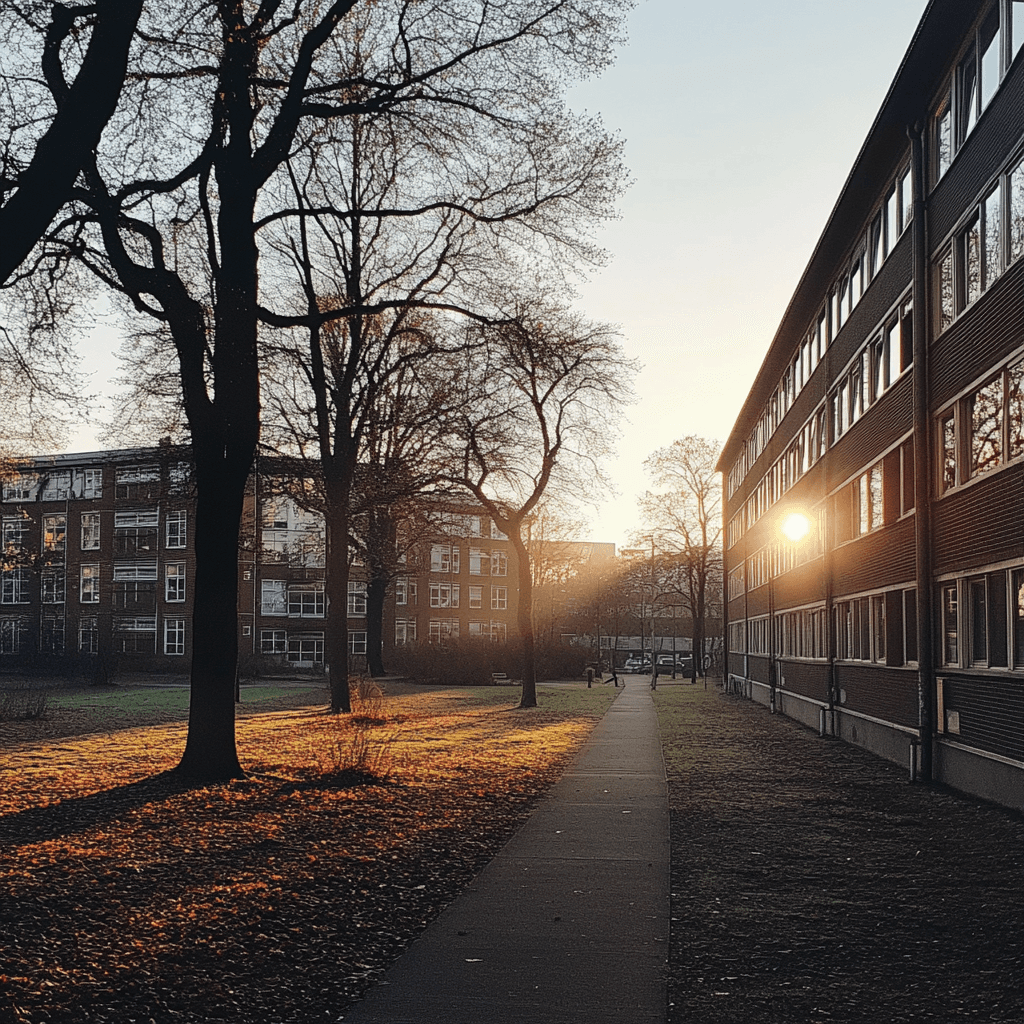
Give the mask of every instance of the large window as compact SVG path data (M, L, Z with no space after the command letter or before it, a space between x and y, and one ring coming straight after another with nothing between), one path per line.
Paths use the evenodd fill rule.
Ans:
M469 569L470 575L476 576L487 575L490 564L490 558L487 551L480 548L471 548L469 550Z
M508 571L508 558L506 553L502 551L496 550L491 552L491 576L506 576Z
M81 517L81 550L99 550L101 541L101 518L100 513L83 513Z
M7 605L29 603L30 569L15 567L0 572L0 603Z
M187 533L187 513L183 510L171 510L166 517L166 547L170 549L178 549L186 547Z
M125 500L153 500L159 495L160 470L158 465L148 465L146 466L126 466L118 467L115 474L115 498Z
M157 632L156 617L143 617L124 617L115 619L113 633L114 647L115 653L136 654L155 654Z
M114 592L114 610L128 612L155 612L158 569L156 562L126 563L115 564L113 570Z
M65 600L65 576L63 567L44 568L40 575L41 585L41 603L46 604L62 604Z
M449 544L433 544L431 550L431 571L456 574L460 572L460 547Z
M43 515L42 520L42 553L46 561L63 561L66 547L66 526L67 518L65 514L57 514L55 515Z
M415 606L418 602L418 581L414 578L404 576L396 578L395 587L395 602L396 606Z
M403 645L407 643L415 642L417 638L417 619L398 618L395 621L395 641L396 645Z
M287 597L287 584L285 580L273 580L263 579L261 583L261 616L283 616L288 614Z
M348 633L348 653L351 655L365 655L367 651L367 634L365 630L350 630Z
M184 602L186 597L185 562L165 563L165 601L172 603Z
M1024 621L1024 570L995 570L944 583L939 589L943 640L942 663L948 667L1024 668L1024 640L1021 632Z
M945 410L939 417L938 432L940 447L939 470L939 489L941 493L995 469L1024 455L1024 360L1019 360L1002 369L986 382Z
M309 585L294 585L288 589L288 613L290 617L304 617L323 618L325 613L325 596L323 584L313 584Z
M275 655L282 655L287 653L287 631L283 629L262 629L260 633L260 650L261 654L270 656Z
M348 582L347 597L347 615L355 617L364 617L367 613L367 584L363 581L350 581Z
M287 661L294 664L303 665L323 664L324 660L324 640L323 633L309 633L305 634L291 634L288 639Z
M72 496L71 477L71 470L64 471L53 471L42 476L41 480L40 501L65 501Z
M506 610L508 602L508 587L497 587L491 587L491 610Z
M86 654L97 654L99 650L99 637L98 618L94 616L82 616L79 621L79 651Z
M964 144L977 123L980 116L997 91L1000 82L1020 48L1023 39L1024 5L1020 0L998 0L969 38L966 49L935 110L932 120L932 149L936 178L941 178L951 165L954 156Z
M429 639L431 643L437 643L450 638L458 638L460 634L460 628L459 619L431 619L429 623Z
M459 584L439 583L430 583L430 608L458 608L460 601L460 588Z
M94 604L99 602L99 564L82 564L80 568L80 603L85 604Z
M185 619L178 617L164 619L164 654L174 656L183 656L185 652Z
M158 546L158 511L154 509L145 511L116 512L114 518L114 556L129 557L145 553L156 553Z

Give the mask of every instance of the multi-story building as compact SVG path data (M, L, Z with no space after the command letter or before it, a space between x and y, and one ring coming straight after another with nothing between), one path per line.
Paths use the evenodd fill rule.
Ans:
M808 724L877 752L960 789L1015 806L1024 804L1024 60L1023 0L931 0L786 312L720 458L725 483L727 678L730 687Z
M0 507L4 561L0 575L0 656L62 660L70 656L129 655L142 668L152 667L157 660L180 665L191 650L188 624L191 620L194 559L191 534L192 504L189 464L180 449L166 448L45 457L17 463L4 474Z
M169 447L24 458L1 473L0 524L3 545L0 572L0 669L35 662L37 667L65 670L78 663L108 670L115 661L120 670L185 672L190 659L195 559L193 545L194 501L188 449ZM515 635L518 593L515 557L508 540L485 515L464 508L432 514L430 527L402 556L406 569L393 580L384 611L384 650L412 642L475 636L501 642ZM299 669L324 664L325 586L325 539L322 519L254 476L239 545L239 652L244 657L264 657ZM357 669L367 652L367 568L355 557L347 597L349 652Z

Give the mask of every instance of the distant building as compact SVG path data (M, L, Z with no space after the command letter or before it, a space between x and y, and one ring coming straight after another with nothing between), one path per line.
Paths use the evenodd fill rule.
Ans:
M1024 258L1024 1L933 0L928 7L769 349L720 458L725 483L727 676L729 687L812 726L919 769L957 788L1020 808L1024 791ZM792 514L809 531L804 539L786 539L781 529Z

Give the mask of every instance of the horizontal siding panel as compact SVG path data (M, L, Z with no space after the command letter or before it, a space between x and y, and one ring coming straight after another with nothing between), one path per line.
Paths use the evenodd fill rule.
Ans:
M854 711L897 725L916 728L918 724L918 676L916 671L902 671L889 669L884 666L837 664L835 668L837 683L840 693L840 704L845 710Z
M915 546L913 517L907 517L888 527L842 546L834 551L833 558L836 597L881 588L896 586L915 578Z
M1024 557L1024 464L1018 464L992 473L968 487L948 495L936 502L933 515L934 533L934 569L938 573L963 571L1001 561Z
M784 680L783 691L799 694L827 704L829 688L829 666L826 664L783 660L779 660L779 679Z
M993 678L989 677L945 676L943 685L944 705L946 711L956 711L959 716L959 734L951 734L950 738L992 753L1019 760L1024 760L1024 677Z

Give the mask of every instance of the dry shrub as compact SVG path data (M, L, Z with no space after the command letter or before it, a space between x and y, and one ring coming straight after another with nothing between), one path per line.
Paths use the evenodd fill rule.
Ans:
M326 713L313 721L310 749L312 759L321 775L326 777L357 776L379 779L388 777L394 762L394 747L400 731L390 724L384 706L383 690L374 682L360 678L352 692L352 710L350 714Z
M45 718L48 711L49 700L46 693L36 690L23 689L4 692L0 696L0 721L18 721L39 720Z

